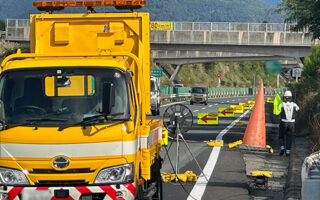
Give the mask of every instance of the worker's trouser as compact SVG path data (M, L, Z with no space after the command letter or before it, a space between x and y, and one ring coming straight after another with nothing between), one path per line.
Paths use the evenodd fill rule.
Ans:
M292 149L291 148L291 144L292 140L294 134L295 122L282 122L281 120L280 125L279 136L280 146L284 146L285 144L285 149L288 150Z

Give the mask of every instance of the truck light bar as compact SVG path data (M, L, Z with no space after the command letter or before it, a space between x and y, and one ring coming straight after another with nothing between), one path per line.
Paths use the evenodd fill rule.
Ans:
M104 6L125 7L141 7L145 5L146 4L146 0L62 0L58 1L34 1L32 5L40 10L42 10L46 8L59 8L59 9L67 7L100 7Z

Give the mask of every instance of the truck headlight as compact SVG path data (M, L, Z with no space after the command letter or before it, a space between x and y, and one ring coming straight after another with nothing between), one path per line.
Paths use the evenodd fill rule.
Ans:
M112 183L110 184L119 183L125 183L132 182L134 178L134 167L133 163L129 163L129 164L120 165L118 166L105 168L100 171L97 176L94 182L95 183L99 184L102 183Z
M9 185L29 185L29 182L25 175L22 171L18 170L11 169L7 168L4 168L0 167L0 184Z

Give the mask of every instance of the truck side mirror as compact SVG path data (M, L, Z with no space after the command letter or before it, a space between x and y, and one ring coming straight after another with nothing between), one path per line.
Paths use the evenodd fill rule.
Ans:
M111 110L115 103L115 94L114 87L112 83L106 82L107 83L103 83L102 92L102 108L101 112L104 114L110 114L111 112Z

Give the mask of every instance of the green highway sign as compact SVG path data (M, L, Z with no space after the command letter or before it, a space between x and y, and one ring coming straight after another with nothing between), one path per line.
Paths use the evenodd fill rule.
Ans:
M161 69L152 69L151 71L151 75L155 77L162 77L163 70Z
M281 73L281 69L282 67L280 62L276 61L268 61L267 63L266 61L265 69L265 73L270 74L279 74Z

